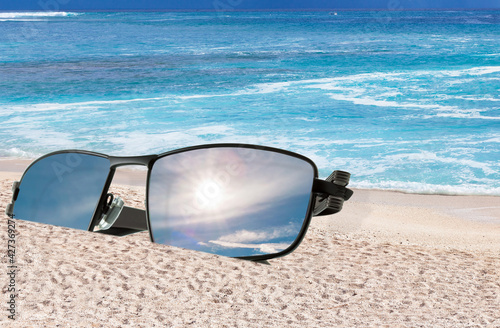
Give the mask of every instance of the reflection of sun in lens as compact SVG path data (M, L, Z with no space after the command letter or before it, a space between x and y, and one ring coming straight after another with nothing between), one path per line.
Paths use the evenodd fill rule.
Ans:
M212 179L205 179L200 181L196 185L194 191L196 203L201 209L215 210L219 210L223 204L227 199L226 188Z

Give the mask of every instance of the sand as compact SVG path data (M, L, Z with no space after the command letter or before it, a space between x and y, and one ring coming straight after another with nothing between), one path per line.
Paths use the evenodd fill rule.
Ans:
M6 303L10 294L7 290L9 282L7 256L2 256L2 290L4 294L0 326L5 327L350 327L500 327L500 197L414 195L386 191L358 190L340 214L314 219L304 241L296 251L286 257L270 260L268 265L223 257L151 243L146 233L123 237L109 236L16 220L16 321L9 320ZM114 185L113 189L131 206L142 206L144 187ZM10 185L20 172L0 172L0 208L4 209L11 196ZM5 255L7 248L7 217L2 213L0 236Z

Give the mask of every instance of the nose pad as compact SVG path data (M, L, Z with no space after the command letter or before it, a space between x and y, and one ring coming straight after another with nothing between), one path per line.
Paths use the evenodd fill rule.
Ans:
M104 230L108 229L112 226L119 216L122 210L124 205L124 201L119 197L114 197L110 192L107 196L108 198L104 210L104 212L100 221L94 230Z

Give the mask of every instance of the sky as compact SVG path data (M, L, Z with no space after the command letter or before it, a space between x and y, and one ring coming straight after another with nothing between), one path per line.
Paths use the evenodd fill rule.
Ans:
M0 1L0 11L20 11L24 10L37 11L97 10L219 10L223 11L238 10L266 9L368 9L404 10L409 9L465 9L500 8L500 0L122 0L118 1L114 0L17 0L13 1Z

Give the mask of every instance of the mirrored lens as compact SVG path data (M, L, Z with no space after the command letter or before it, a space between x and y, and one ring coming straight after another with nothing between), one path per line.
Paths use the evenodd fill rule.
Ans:
M34 163L25 173L20 184L18 196L14 206L14 218L78 229L87 230L105 184L109 172L110 164L109 160L103 157L77 153L60 153L43 158Z
M249 148L227 147L192 150L167 156L159 159L155 162L150 175L148 194L149 216L154 242L233 257L243 257L273 254L286 250L297 240L302 230L308 210L315 171L312 164L302 159L273 151Z

